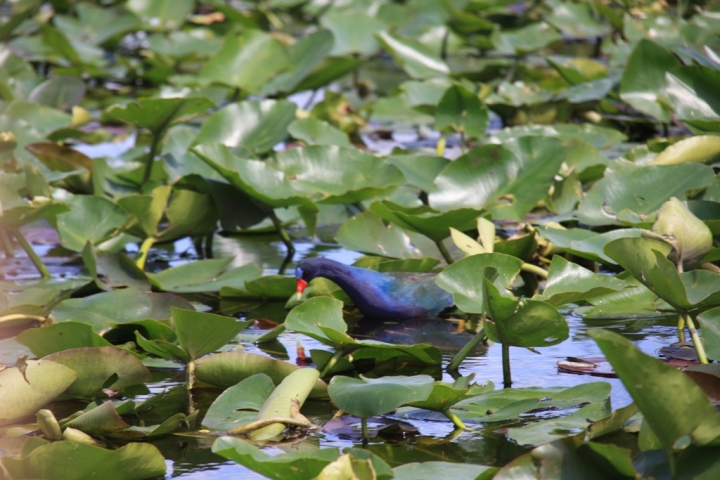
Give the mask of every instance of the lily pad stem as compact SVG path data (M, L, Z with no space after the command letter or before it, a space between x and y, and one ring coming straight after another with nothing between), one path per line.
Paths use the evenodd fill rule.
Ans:
M697 353L699 363L705 364L709 363L704 348L702 341L699 337L697 330L691 317L687 312L682 312L683 316Z
M441 133L436 145L436 156L441 157L443 157L446 145L446 135L445 133Z
M511 377L510 362L509 349L510 345L503 343L502 346L502 355L503 377L503 382L504 388L510 388L512 382Z
M193 388L196 376L195 370L195 366L194 361L190 361L186 366L186 390L189 391Z
M463 156L466 152L465 144L466 142L465 133L466 132L462 131L460 133L460 142L461 154L463 154Z
M136 265L142 270L144 270L145 265L147 258L149 249L153 246L156 240L152 237L148 237L142 242L140 250L140 255L136 261Z
M276 230L280 236L283 242L286 246L288 251L288 256L293 257L296 251L291 239L289 235L282 225L282 223L275 213L270 207L267 210L268 215L272 222Z
M329 360L323 368L320 374L320 378L325 377L332 368L336 365L338 360L346 353L345 350L338 350Z
M6 258L14 258L14 248L10 238L7 233L4 229L0 229L0 243L4 252Z
M679 342L684 342L686 341L684 329L685 325L685 321L683 316L682 314L678 314L678 326L677 324L678 338Z
M520 269L526 272L532 273L544 279L548 279L548 272L542 268L533 264L527 263L523 263Z
M367 417L363 416L361 420L361 427L363 443L366 443L368 440L368 432Z
M460 418L449 409L443 411L443 413L447 418L451 420L454 425L459 429L465 429L467 428Z
M157 133L153 133L153 136L149 154L148 160L145 166L142 182L143 187L150 179L154 162L162 135L163 132L159 132Z
M43 263L32 247L27 241L19 230L20 229L12 229L11 232L12 236L14 236L22 248L26 253L43 278L47 279L51 278L50 273L47 268Z
M477 345L482 341L485 336L484 329L481 329L455 356L448 365L447 370L449 371L453 371L457 370L460 365L464 360Z
M434 242L445 260L448 264L449 265L454 263L454 260L445 246L441 240Z

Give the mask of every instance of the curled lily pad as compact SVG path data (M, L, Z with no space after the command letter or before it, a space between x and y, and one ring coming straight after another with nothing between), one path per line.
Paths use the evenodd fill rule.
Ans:
M214 386L226 388L235 385L246 378L259 373L263 373L269 376L275 384L279 384L287 375L300 368L293 364L270 358L266 356L237 351L224 352L204 357L195 361L196 378L203 383ZM327 397L327 385L321 380L317 380L313 389L309 397Z
M227 431L250 422L256 417L258 412L274 390L275 386L272 380L266 374L255 374L243 380L236 385L226 389L213 403L209 408L202 422L203 426L210 429Z
M652 233L673 247L670 259L687 270L693 268L697 262L709 252L713 245L713 236L707 225L693 214L684 203L673 197L660 207L657 220L653 226Z
M23 369L14 367L0 371L0 381L4 387L0 391L0 400L4 406L0 415L0 425L12 423L32 415L45 405L59 396L78 378L78 374L72 369L59 363L45 359L36 361L27 361Z

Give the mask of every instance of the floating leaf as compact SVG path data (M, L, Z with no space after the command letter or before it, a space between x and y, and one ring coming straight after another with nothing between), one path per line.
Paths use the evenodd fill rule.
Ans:
M441 75L445 75L449 73L449 68L437 55L422 44L414 39L397 35L393 35L386 32L381 32L375 35L381 45L392 55L394 60L413 78L417 78L422 79Z
M188 98L141 98L122 107L113 105L106 113L125 122L150 130L154 135L159 135L165 132L171 125L187 121L197 115L215 106L209 99L202 97L190 97Z
M47 355L69 349L84 347L91 347L112 346L109 342L93 331L91 326L86 324L70 321L39 328L26 330L16 337L17 342L28 347L35 356L41 358Z
M287 128L295 119L296 104L285 100L267 100L257 101L253 100L230 104L209 116L198 132L194 141L195 145L210 143L221 143L230 147L243 149L249 152L260 153L271 150L275 145L283 141L287 135Z
M242 322L234 318L191 310L180 309L176 307L171 307L173 321L180 345L187 354L189 360L193 361L216 350L227 343L251 323L248 321Z
M594 329L588 333L598 344L638 406L644 417L660 440L666 450L671 451L677 447L677 442L687 435L691 435L693 443L701 446L708 443L720 435L720 416L699 387L688 377L674 368L642 353L629 341L613 332ZM664 402L658 402L657 398L664 398Z
M26 361L26 366L23 372L17 367L6 368L0 372L0 383L4 386L0 391L0 401L4 407L0 413L0 425L12 423L33 415L41 408L62 394L78 377L74 370L58 363L44 359L36 361Z
M127 387L142 384L151 380L150 373L140 360L126 351L111 346L109 347L89 347L69 349L48 355L43 359L64 365L75 371L79 377L64 393L69 396L80 398L95 398L104 387L114 391L120 391ZM111 378L115 380L107 386L106 384Z
M266 374L255 374L243 380L236 385L226 389L223 393L219 395L209 408L202 422L203 427L215 430L221 430L226 431L248 423L255 419L257 413L262 407L275 388L273 381Z
M299 368L298 366L262 355L252 354L245 352L234 351L215 354L198 359L195 363L197 379L203 382L214 386L226 388L235 385L246 378L259 373L264 373L272 379L274 384L278 384L288 375ZM324 381L318 380L310 394L311 397L327 397L327 386Z
M474 228L476 218L484 213L480 210L464 208L444 212L439 212L427 206L408 208L389 201L376 202L372 203L369 209L372 212L404 229L420 233L435 241L440 241L450 236L450 226L462 230L468 230Z
M163 456L157 448L151 444L134 442L115 450L107 450L99 447L77 442L59 441L60 442L36 444L31 451L23 450L23 456L18 459L7 457L2 458L3 466L13 479L78 480L92 478L102 478L108 480L140 480L164 475L167 469Z
M234 269L226 270L227 266L232 262L232 258L225 259L200 260L175 267L168 268L156 274L149 274L150 281L161 290L178 293L217 292L223 287L243 288L246 282L261 276L262 270L254 264L248 264Z
M488 121L488 117L487 108L477 95L460 86L453 86L446 90L438 105L435 114L435 128L442 131L451 131L463 133L470 137L478 137L484 134Z
M328 386L328 392L332 401L342 410L352 415L364 417L370 417L385 414L404 404L426 400L432 392L434 383L432 377L425 375L417 375L412 377L398 376L387 376L376 379L361 377L359 379L335 375Z
M309 451L295 452L273 455L269 455L245 440L231 437L221 437L214 442L212 452L236 462L253 471L270 478L278 479L291 478L299 480L311 480L317 477L326 465L336 460L340 455L338 449L334 448L320 449Z
M288 127L288 132L295 138L304 142L308 145L334 145L344 147L352 146L346 133L334 127L327 122L311 117L307 118L299 119L294 120Z

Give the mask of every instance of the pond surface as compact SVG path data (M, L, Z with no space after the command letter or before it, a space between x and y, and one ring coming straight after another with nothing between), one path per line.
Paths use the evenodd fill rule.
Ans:
M506 439L504 430L519 423L469 424L468 430L455 435L451 422L398 418L389 415L385 425L369 422L372 437L366 447L394 466L410 462L440 460L500 466L530 450ZM591 358L603 356L597 345L587 334L589 328L606 328L622 334L646 353L657 356L659 349L675 341L676 329L673 319L632 319L608 322L584 320L572 313L565 316L570 328L570 339L555 346L538 349L539 354L523 348L510 348L513 387L568 387L589 382L605 381L612 385L611 401L613 410L630 404L630 396L618 379L560 373L556 363L569 357ZM193 436L173 435L154 442L169 463L166 478L202 479L265 478L233 462L213 454L210 449L216 437L197 438ZM403 344L428 343L438 347L443 353L444 367L470 338L470 333L459 331L457 321L439 319L423 321L386 322L363 319L350 330L352 336ZM285 247L272 235L230 236L216 235L213 241L213 257L235 257L233 267L256 262L267 274L275 274L283 262ZM362 446L358 425L350 424L330 431L322 430L298 442L265 449L269 454L319 448ZM225 348L239 348L298 364L298 346L306 352L327 347L305 336L286 331L276 342L259 346L247 340ZM462 364L459 371L462 376L473 374L478 383L492 382L500 389L502 385L501 345L479 346ZM299 241L294 261L287 270L292 272L295 263L308 256L322 256L350 264L361 254L345 250L330 242ZM179 265L195 254L193 245L188 239L161 246L151 252L149 269ZM70 277L79 273L81 265L77 258L52 256L58 252L45 245L36 245L54 274ZM146 384L153 395L170 388L183 389L184 374L178 369L153 371L153 382ZM309 399L302 410L313 423L323 424L331 418L329 402ZM7 276L13 274L13 279L32 279L32 266L24 257L6 260L14 269L3 268ZM9 339L0 342L3 363L11 363L20 355L30 353L22 346ZM193 394L202 415L221 390L201 390ZM421 368L400 374L426 373L451 383L454 379L441 368ZM244 340L263 331L253 326L238 338ZM68 414L74 411L69 404L55 408L68 408ZM558 412L548 411L547 416L555 416ZM246 318L254 318L251 311Z

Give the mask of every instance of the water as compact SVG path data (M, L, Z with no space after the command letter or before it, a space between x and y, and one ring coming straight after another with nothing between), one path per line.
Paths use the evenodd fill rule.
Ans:
M652 319L605 322L584 320L574 315L567 315L571 338L559 345L538 349L540 355L523 348L510 348L513 387L568 387L588 382L605 381L612 385L611 397L613 410L627 405L631 399L619 380L558 372L557 362L568 357L599 357L603 354L587 333L590 328L606 328L622 334L646 353L656 356L660 348L673 342L676 334L674 322ZM443 460L501 466L529 450L506 440L503 431L507 424L485 426L473 423L470 429L457 434L449 421L407 420L386 416L386 424L369 443L368 448L394 466L413 461ZM201 479L264 478L214 454L209 450L215 438L196 438L188 436L169 436L153 442L166 457L168 466L167 478ZM446 364L461 346L471 338L470 334L457 331L457 324L447 321L363 322L350 332L358 337L401 343L430 343L440 348ZM271 235L233 236L216 235L212 245L215 258L234 257L234 267L253 262L261 266L267 274L275 274L283 262L286 248ZM502 384L501 347L491 344L488 348L480 347L464 361L459 370L462 375L474 374L478 383L492 382L500 389ZM359 432L350 425L343 430L321 431L293 444L267 448L268 454L319 448L361 446ZM278 343L269 351L251 343L241 345L250 352L259 353L296 363L298 343L307 351L328 348L307 337L289 332L281 336ZM344 250L331 243L302 241L297 243L298 252L288 271L304 257L320 255L350 264L361 254ZM193 243L186 239L171 245L161 245L152 256L159 265L178 265L194 253ZM70 276L81 268L77 258L53 257L53 250L40 247L52 272ZM182 384L182 375L179 370L153 372L153 382L147 386L153 394ZM328 402L308 400L302 411L315 423L321 424L330 419L333 410ZM28 259L20 255L5 262L14 266L16 277L6 275L7 280L27 280L32 277ZM10 339L0 341L1 361L11 365L16 357L28 352ZM212 402L219 391L205 391L193 395L202 411ZM454 378L437 367L430 372L449 382Z

